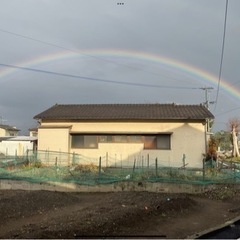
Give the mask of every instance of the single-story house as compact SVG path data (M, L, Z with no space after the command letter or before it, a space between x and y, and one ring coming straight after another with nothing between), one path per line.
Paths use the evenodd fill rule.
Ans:
M15 136L17 136L19 131L21 131L15 127L9 125L1 124L0 125L0 137Z
M38 128L36 127L32 128L30 128L29 131L29 135L32 137L37 137L38 135Z
M73 105L65 104L57 104L38 114L33 118L39 121L38 134L38 150L63 152L80 154L93 163L98 163L99 156L107 165L124 166L133 166L133 162L137 159L143 164L150 161L150 165L154 164L157 157L159 166L171 166L180 167L184 165L188 167L202 167L203 156L206 152L208 137L208 121L214 118L213 114L203 105L154 104L77 104Z

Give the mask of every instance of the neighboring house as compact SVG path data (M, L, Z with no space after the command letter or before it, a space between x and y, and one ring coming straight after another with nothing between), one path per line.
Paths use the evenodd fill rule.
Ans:
M146 160L150 161L150 165L154 165L156 157L160 166L172 166L181 167L184 162L190 167L202 167L203 155L206 151L208 137L207 128L207 120L215 118L207 108L202 105L153 104L90 104L68 105L60 105L56 104L45 111L33 117L40 123L38 130L38 150L46 150L80 154L91 160L92 162L97 163L100 156L107 162L106 164L115 166L121 162L121 166L133 166L134 159L138 159L144 164L146 164Z
M19 131L21 131L16 128L17 127L14 127L7 125L0 124L0 137L15 136L17 136Z
M38 128L37 127L35 128L30 128L29 131L29 135L32 137L37 137L38 135Z
M0 155L3 156L22 156L26 155L28 150L36 150L37 146L37 137L33 136L17 136L19 131L21 131L16 128L8 125L0 125Z
M37 146L37 137L21 136L18 136L14 137L0 137L0 154L6 156L26 156L28 150L36 150Z

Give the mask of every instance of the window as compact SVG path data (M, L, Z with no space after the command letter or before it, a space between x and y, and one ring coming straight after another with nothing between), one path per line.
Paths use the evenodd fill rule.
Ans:
M72 135L72 148L97 148L97 136L93 135Z
M144 148L147 149L171 149L171 135L169 134L159 134L157 135L153 135L145 136L144 139Z
M84 136L82 135L72 135L72 145L71 143L72 148L83 148L84 146Z
M113 141L112 136L113 135L101 135L98 137L98 141L101 143L106 143L104 142L108 143Z
M128 138L129 142L134 143L139 143L143 142L142 136L140 135L129 135Z
M157 146L156 141L156 136L145 136L144 139L144 148L147 149L156 149L156 144Z
M123 143L127 143L128 142L127 137L126 135L114 135L114 142Z
M170 134L161 134L163 135L158 135L157 138L157 149L171 149L170 142Z
M98 148L98 143L141 143L144 145L144 149L163 149L170 150L171 148L171 134L165 133L164 134L148 135L120 135L122 134L112 135L109 134L105 135L92 135L72 134L71 141L71 147L74 148Z

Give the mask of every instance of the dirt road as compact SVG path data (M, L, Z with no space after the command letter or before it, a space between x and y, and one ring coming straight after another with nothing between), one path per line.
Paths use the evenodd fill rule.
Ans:
M203 195L170 194L139 192L97 193L60 193L62 192L4 190L0 191L0 238L73 238L93 237L100 238L106 237L113 238L118 236L122 238L138 237L177 238L186 238L191 235L218 225L223 223L235 217L240 214L239 202L240 198L240 193L230 190L227 195L221 195L221 188L218 192L210 192Z

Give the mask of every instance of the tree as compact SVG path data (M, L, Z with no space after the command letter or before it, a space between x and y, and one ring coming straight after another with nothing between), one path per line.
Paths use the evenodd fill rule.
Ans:
M208 142L208 150L206 158L206 161L210 160L213 159L211 160L215 160L217 159L217 155L218 141L214 136L211 136Z
M240 120L237 118L233 118L229 120L229 125L232 136L232 143L233 147L232 154L233 157L238 157L240 156L239 152L238 141L238 136L240 125Z
M224 131L222 130L217 132L213 135L217 142L219 147L220 147L220 149L224 151L228 151L232 150L232 134L228 131Z

